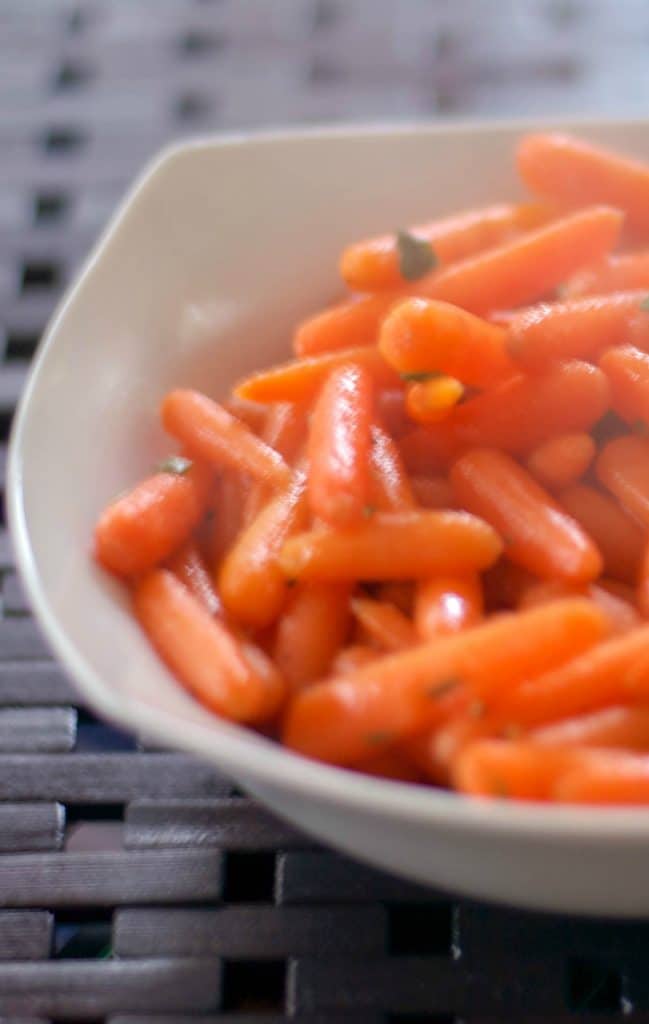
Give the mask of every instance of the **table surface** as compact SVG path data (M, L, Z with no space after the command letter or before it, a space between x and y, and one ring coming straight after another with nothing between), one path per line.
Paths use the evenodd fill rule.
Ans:
M211 769L184 755L149 750L92 717L51 660L24 603L3 523L0 532L0 1022L35 1019L164 1023L192 1021L406 1022L573 1021L649 1021L648 923L587 922L490 908L398 882L323 850L272 818ZM205 131L336 120L537 113L644 114L649 82L649 5L643 0L470 0L448 5L439 0L147 0L0 0L0 434L2 463L11 417L34 349L54 303L133 174L168 139Z

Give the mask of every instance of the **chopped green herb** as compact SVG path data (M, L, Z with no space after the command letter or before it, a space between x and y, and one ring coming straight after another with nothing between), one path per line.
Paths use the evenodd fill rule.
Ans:
M406 372L400 373L401 379L405 382L425 382L443 376L440 373L432 371L413 371L411 372Z
M370 504L366 504L363 509L362 515L363 513L364 518L368 519L374 516L377 510L375 506Z
M366 741L373 746L381 746L390 744L394 738L392 733L385 731L378 731L367 734Z
M644 298L640 304L640 309L643 311L649 311L649 295Z
M192 461L181 456L176 455L172 455L157 466L158 471L175 475L185 475L193 465Z
M427 696L433 699L439 699L452 691L458 687L460 683L459 679L452 677L442 681L429 688L426 693Z
M400 229L396 234L397 248L400 274L405 280L414 281L420 278L437 265L437 257L430 243L424 239L418 237Z

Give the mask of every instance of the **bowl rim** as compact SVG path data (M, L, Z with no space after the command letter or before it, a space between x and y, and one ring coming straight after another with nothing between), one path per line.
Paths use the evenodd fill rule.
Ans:
M495 132L570 128L649 127L649 118L565 117L476 120L378 122L205 135L165 146L148 161L120 202L51 316L18 403L9 440L7 471L7 513L18 568L35 616L57 660L93 707L116 723L204 757L228 771L307 797L312 796L385 816L431 826L450 825L457 831L525 838L549 838L564 844L578 844L585 839L601 842L646 841L649 837L649 812L639 807L593 807L548 805L502 799L479 800L432 787L375 778L307 759L242 727L229 724L219 734L198 722L178 731L172 715L115 691L77 650L73 640L60 625L40 580L27 528L22 481L22 447L31 407L31 399L47 351L52 347L68 313L101 262L121 228L129 210L142 191L150 187L170 163L204 150L272 145L317 139L391 137L414 134L439 135L471 132L483 135Z

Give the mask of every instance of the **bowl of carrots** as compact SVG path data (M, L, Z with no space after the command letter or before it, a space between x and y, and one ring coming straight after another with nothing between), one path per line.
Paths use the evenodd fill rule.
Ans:
M135 184L51 323L23 397L11 440L8 507L18 560L35 611L54 651L91 705L122 725L214 761L276 812L343 850L422 882L534 907L625 915L648 913L649 763L649 131L643 122L566 125L486 125L321 131L202 141L165 151Z

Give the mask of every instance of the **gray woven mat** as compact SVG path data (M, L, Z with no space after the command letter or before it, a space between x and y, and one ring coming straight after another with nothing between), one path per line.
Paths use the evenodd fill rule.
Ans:
M184 755L147 751L85 712L45 649L24 604L3 526L0 532L0 1021L34 1018L160 1024L189 1021L328 1022L436 1022L649 1020L648 926L588 923L489 909L397 882L318 849L232 790L228 780ZM134 172L165 140L200 131L344 119L539 112L645 113L648 80L649 6L645 0L455 0L207 0L193 3L164 0L0 0L0 439L3 445L31 355L54 302Z

